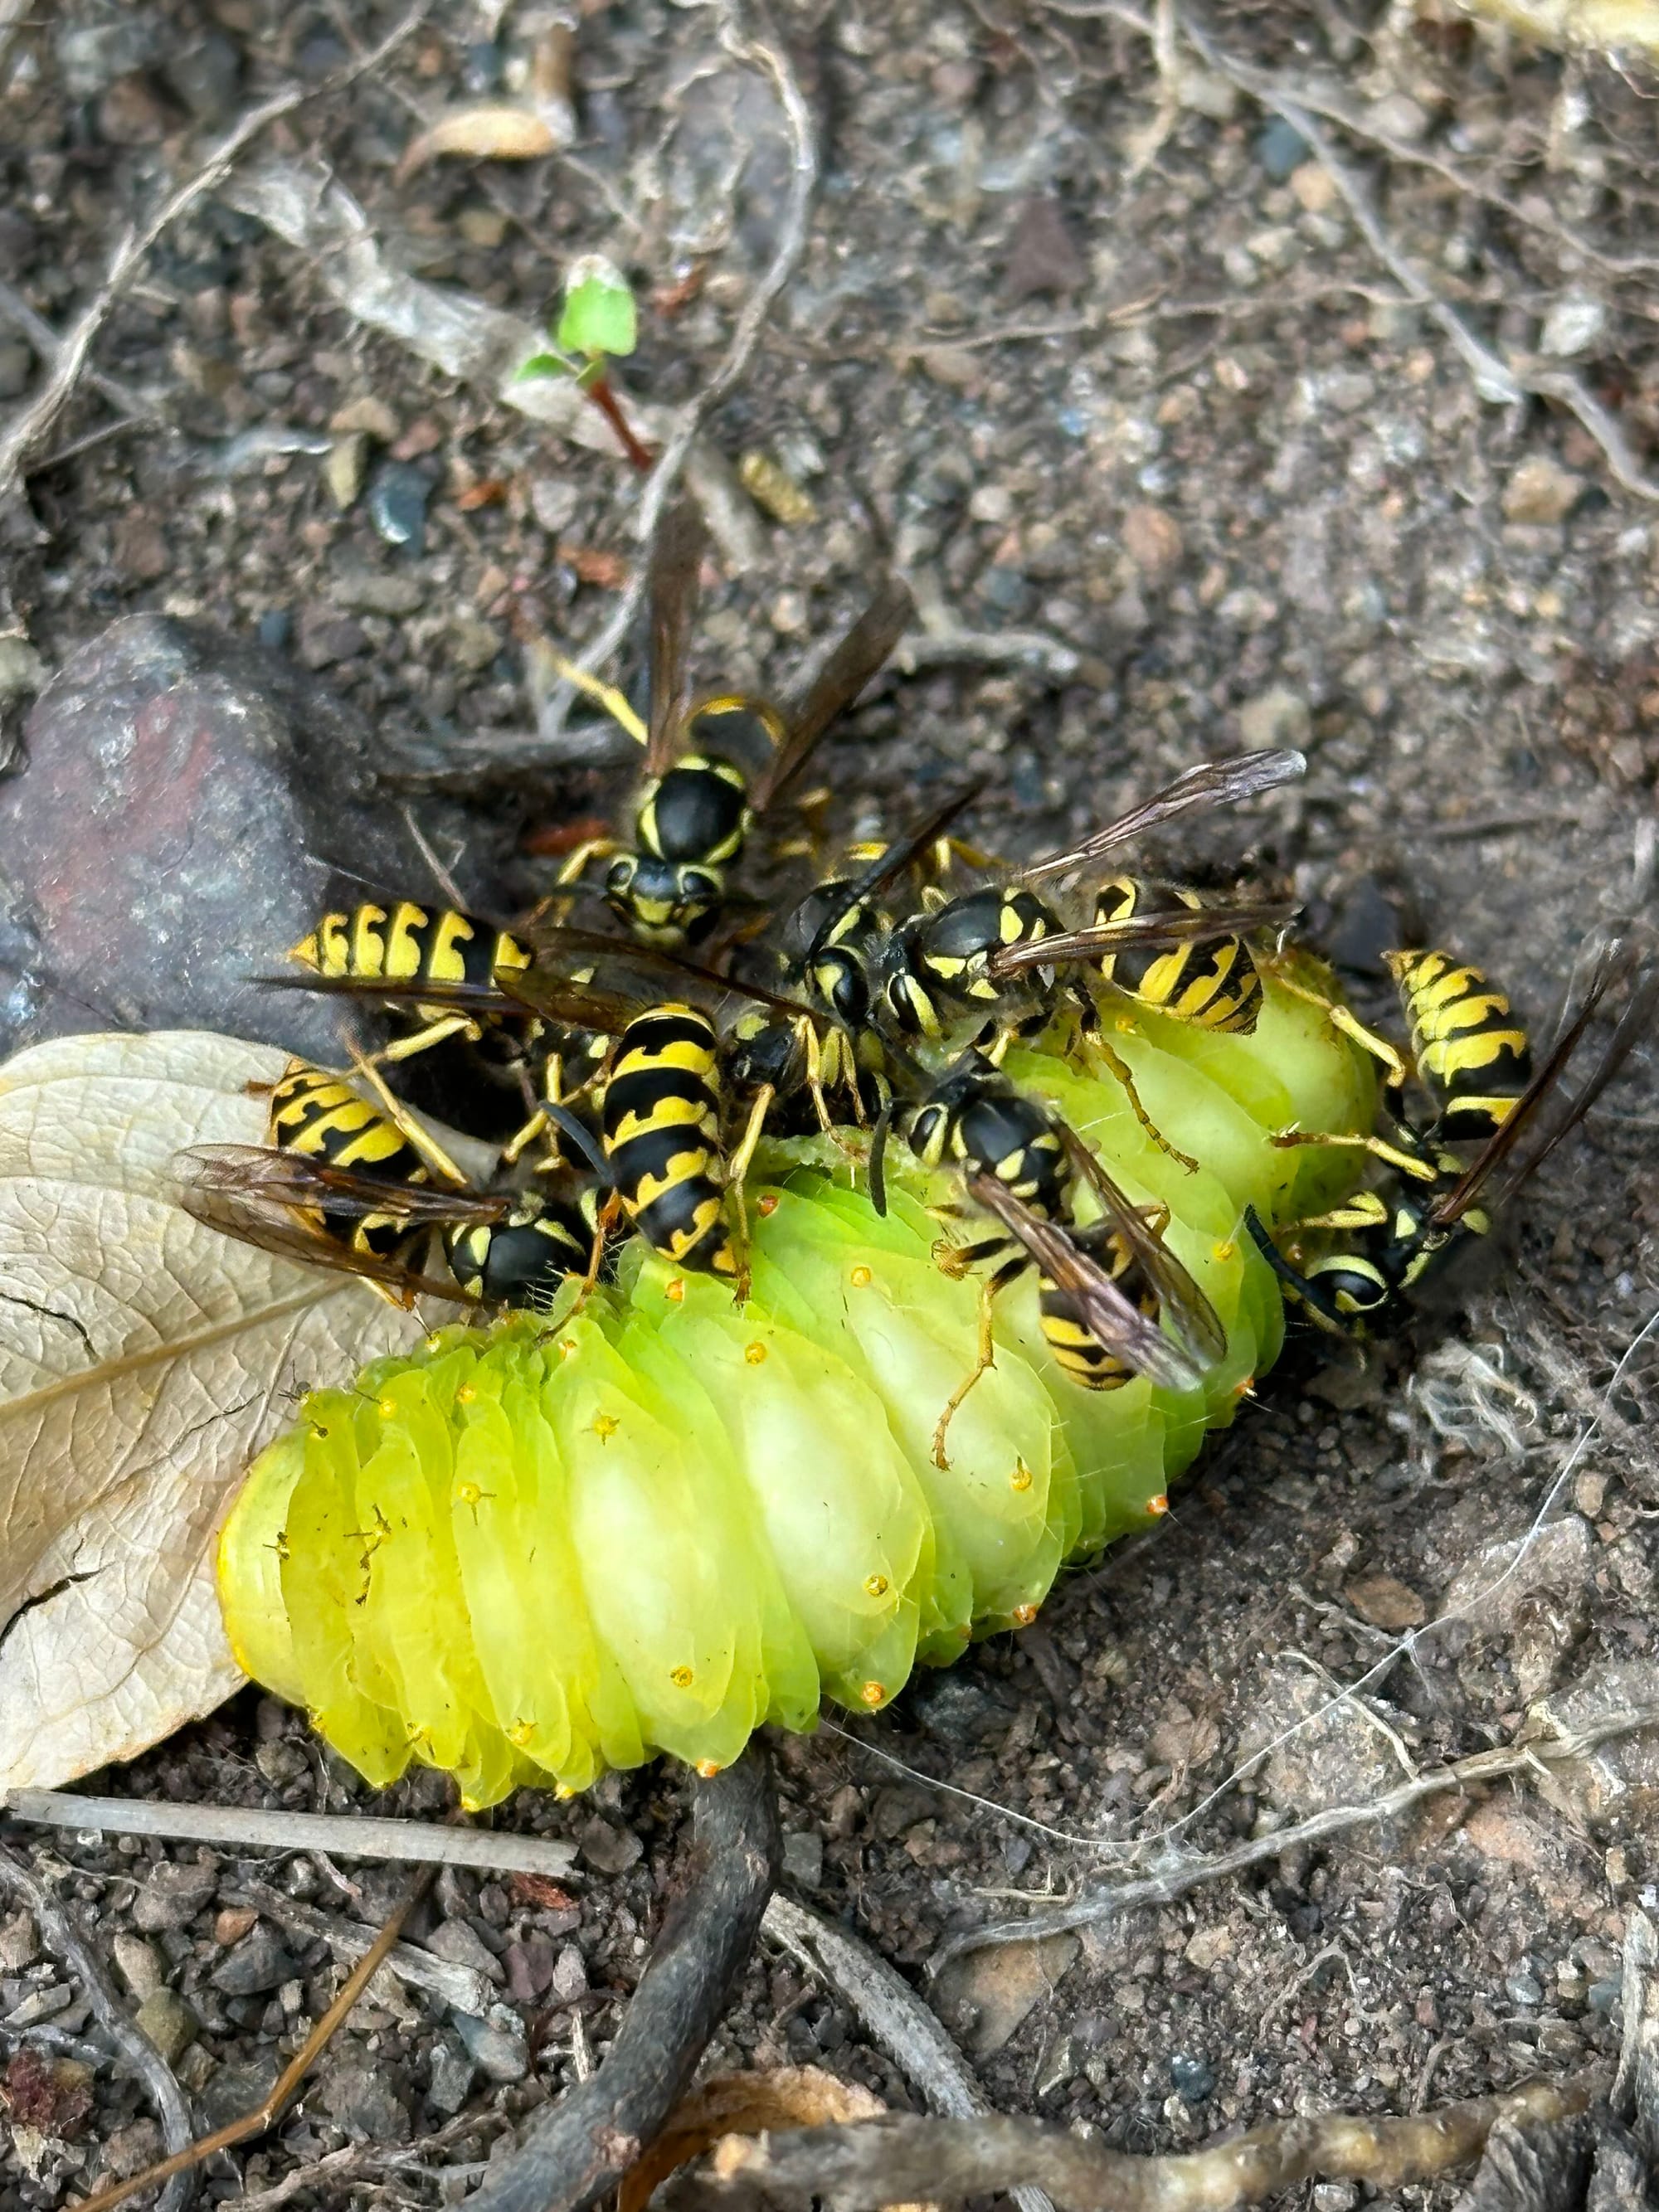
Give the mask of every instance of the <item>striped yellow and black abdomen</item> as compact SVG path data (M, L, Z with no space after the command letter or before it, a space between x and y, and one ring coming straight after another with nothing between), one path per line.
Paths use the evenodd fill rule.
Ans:
M1218 1033L1247 1035L1255 1029L1261 998L1261 980L1255 961L1242 937L1235 934L1164 950L1142 946L1103 954L1097 963L1103 980L1152 1011ZM1093 924L1098 929L1146 917L1203 910L1205 902L1197 893L1179 885L1120 875L1101 884L1095 897Z
M1528 1039L1506 996L1478 969L1440 951L1411 951L1388 956L1411 1032L1418 1072L1440 1105L1435 1133L1448 1142L1480 1142L1504 1125L1531 1079L1532 1065Z
M1114 1390L1136 1379L1136 1370L1100 1341L1082 1316L1077 1296L1044 1274L1039 1276L1039 1316L1042 1336L1061 1371L1078 1386L1093 1391ZM1157 1316L1158 1301L1122 1238L1097 1225L1073 1232L1074 1243L1096 1262L1149 1320Z
M635 1018L621 1034L605 1086L601 1126L606 1160L623 1206L653 1249L672 1262L693 1270L736 1277L739 1268L726 1218L720 1148L719 1039L708 1017L689 1006L669 1003Z
M408 982L427 981L488 988L498 971L520 971L530 966L531 953L512 935L452 908L430 908L404 901L386 907L367 900L349 911L325 914L315 930L292 948L287 957L328 978Z
M336 1076L298 1060L291 1061L270 1091L268 1137L273 1146L338 1168L398 1185L421 1185L429 1181L428 1168L418 1150L387 1115ZM385 1259L395 1255L411 1235L408 1220L387 1214L332 1215L321 1209L307 1212L313 1227L332 1240Z

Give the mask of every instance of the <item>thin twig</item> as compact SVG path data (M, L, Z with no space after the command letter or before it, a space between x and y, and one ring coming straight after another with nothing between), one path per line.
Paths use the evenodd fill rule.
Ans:
M27 454L51 428L76 386L99 331L157 240L184 212L221 184L243 151L270 124L311 99L339 91L383 62L416 27L427 12L428 0L418 0L392 32L359 60L315 86L290 84L245 113L210 151L198 169L165 198L146 221L130 228L114 251L101 285L57 347L42 389L0 436L0 500L16 488Z
M1421 1774L1373 1801L1329 1807L1300 1821L1212 1855L1194 1856L1148 1877L1096 1887L1060 1908L958 1934L945 1942L929 1961L934 1973L957 1955L990 1945L1040 1941L1046 1936L1117 1917L1135 1909L1163 1905L1206 1884L1229 1877L1297 1847L1395 1819L1431 1798L1523 1772L1565 1765L1611 1741L1659 1725L1659 1703L1613 1712L1582 1730L1553 1738L1537 1738L1494 1748Z
M383 1819L88 1796L68 1791L21 1789L0 1794L0 1808L10 1819L31 1824L82 1831L152 1835L254 1850L281 1852L327 1850L343 1856L566 1875L575 1867L576 1848L567 1840Z
M771 262L744 305L723 359L681 414L645 483L633 522L635 538L648 543L702 423L734 389L749 366L773 309L799 266L805 247L811 203L818 176L818 159L812 119L785 49L757 6L750 18L755 27L744 28L742 0L726 0L720 32L721 43L733 58L770 78L783 115L792 152L790 179ZM617 653L639 616L647 586L647 564L640 562L621 594L610 618L580 653L570 656L584 672L593 674ZM544 743L557 738L578 693L575 685L562 681L550 689L538 717L538 735Z
M848 2212L921 2197L950 2203L1036 2180L1075 2212L1229 2212L1314 2177L1364 2180L1388 2192L1471 2161L1499 2121L1551 2124L1586 2108L1601 2082L1588 2078L1559 2086L1542 2083L1446 2106L1433 2113L1393 2119L1330 2114L1279 2120L1194 2154L1148 2157L1128 2156L1054 2123L997 2115L961 2123L896 2113L864 2122L723 2139L703 2165L670 2188L676 2212L826 2199Z
M190 2142L193 2127L187 2100L162 2055L122 2007L101 1966L51 1889L0 1844L0 1887L20 1899L30 1911L41 1938L75 1972L100 2024L128 2070L142 2083L157 2110L164 2143L171 2155L184 2153ZM157 2203L156 2212L181 2212L193 2191L193 2175L180 2172L170 2181Z
M441 2128L402 2146L368 2142L347 2145L311 2162L295 2166L270 2187L234 2197L234 2212L276 2212L299 2193L340 2190L382 2174L406 2172L459 2138L501 2123L502 2115L493 2112L462 2113ZM448 2164L435 2169L435 2176L449 2181L469 2169Z
M933 2110L948 2118L969 2120L993 2109L960 2052L938 2018L888 1962L854 1936L792 1900L775 1894L767 1906L761 1930L808 1970L827 1982L850 2005L870 2038L897 2064ZM1011 2191L1022 2212L1052 2212L1051 2199L1040 2188L1021 2184Z

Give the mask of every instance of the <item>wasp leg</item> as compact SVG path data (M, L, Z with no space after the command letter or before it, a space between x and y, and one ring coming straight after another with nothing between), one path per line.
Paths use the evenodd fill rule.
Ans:
M353 1052L354 1070L368 1084L386 1116L441 1180L461 1190L467 1187L467 1178L430 1133L392 1092L373 1062Z
M1402 1087L1410 1075L1407 1065L1396 1048L1364 1024L1348 1009L1309 988L1290 980L1278 965L1262 963L1276 984L1289 994L1322 1010L1329 1024L1375 1058L1383 1066L1385 1084L1390 1088Z
M1169 1142L1153 1121L1141 1101L1129 1066L1101 1034L1083 1037L1080 1048L1086 1060L1098 1061L1122 1086L1132 1110L1143 1132L1157 1148L1190 1174L1198 1172L1199 1162Z
M462 1036L467 1042L477 1043L482 1035L476 1022L465 1014L456 1013L435 1019L419 1030L382 1048L368 1057L364 1064L375 1065L399 1062L430 1048L453 1036Z
M776 1097L774 1086L766 1084L757 1093L741 1141L727 1160L726 1173L726 1185L735 1196L739 1247L746 1255L749 1242L744 1182L768 1116ZM748 1268L745 1261L742 1274L740 1303L746 1300L748 1293Z
M621 1203L617 1193L611 1191L596 1210L588 1265L581 1281L569 1318L580 1314L597 1285L609 1235L621 1217Z
M626 848L611 836L599 836L586 840L568 854L559 868L555 881L560 887L578 884L591 860L611 858ZM555 902L547 899L532 915L532 922L540 917L543 910Z
M1278 1133L1269 1140L1274 1147L1283 1149L1302 1146L1347 1147L1364 1150L1386 1164L1420 1182L1435 1182L1440 1171L1433 1164L1417 1155L1397 1147L1376 1136L1287 1130Z
M960 1279L979 1264L1007 1250L1007 1240L1000 1235L961 1246L943 1239L933 1245L931 1256L940 1272L955 1279ZM960 1215L964 1209L949 1204L929 1210L939 1215Z
M547 664L562 681L568 683L597 704L635 742L644 746L647 738L647 728L622 692L552 649L547 654Z
M1251 1239L1291 1297L1306 1310L1310 1317L1322 1330L1340 1339L1352 1348L1354 1345L1353 1333L1325 1294L1291 1266L1279 1252L1252 1206L1246 1206L1243 1223Z
M932 1439L932 1455L934 1465L941 1471L948 1471L950 1463L945 1449L945 1437L952 1419L983 1375L995 1366L993 1304L998 1294L1022 1274L1029 1263L1022 1253L1008 1260L981 1284L980 1291L976 1358L972 1370L950 1397L936 1425Z

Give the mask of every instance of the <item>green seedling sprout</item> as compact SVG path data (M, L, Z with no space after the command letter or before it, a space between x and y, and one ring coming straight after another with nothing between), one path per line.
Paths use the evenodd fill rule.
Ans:
M572 378L607 420L631 464L643 473L650 469L652 457L627 422L609 379L608 362L631 355L637 343L637 313L632 291L623 273L605 256L592 253L578 258L567 275L562 308L552 337L552 349L533 355L518 372L520 380L553 376Z

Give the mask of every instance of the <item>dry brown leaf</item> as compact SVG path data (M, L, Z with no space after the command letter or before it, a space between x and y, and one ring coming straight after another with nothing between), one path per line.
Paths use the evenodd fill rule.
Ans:
M173 1158L196 1142L262 1142L266 1109L245 1086L273 1079L286 1062L281 1051L204 1033L75 1036L31 1048L0 1067L0 1787L54 1786L144 1748L232 1693L242 1681L223 1635L212 1577L216 1526L249 1457L291 1418L294 1394L316 1382L337 1382L364 1360L418 1340L422 1325L356 1281L266 1254L202 1227L177 1202Z
M712 2077L682 2100L659 2134L619 2185L617 2212L642 2212L655 2189L667 2176L726 2137L869 2119L884 2115L890 2108L862 2085L845 2082L822 2069L807 2065ZM911 2203L891 2208L891 2212L938 2212L932 2205Z
M568 143L545 117L522 105L488 101L450 109L412 141L398 163L396 180L401 182L434 157L453 153L477 158L527 160L547 155Z

